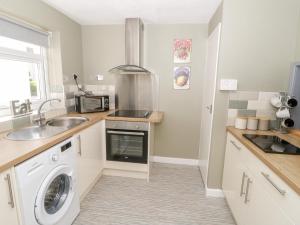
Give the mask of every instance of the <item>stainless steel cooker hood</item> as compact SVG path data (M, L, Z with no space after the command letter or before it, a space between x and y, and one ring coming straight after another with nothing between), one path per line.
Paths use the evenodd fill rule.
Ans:
M143 67L143 32L144 28L143 23L140 18L127 18L125 21L125 61L126 65L121 65L113 68L109 70L109 72L114 74L135 75L149 75L152 73Z

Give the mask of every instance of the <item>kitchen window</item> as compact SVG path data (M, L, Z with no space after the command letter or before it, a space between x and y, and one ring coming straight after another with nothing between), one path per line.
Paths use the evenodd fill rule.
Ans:
M48 38L48 34L37 31L33 29L5 19L0 18L0 117L11 115L10 108L10 101L17 100L21 103L28 99L32 102L32 109L36 109L41 102L47 98L47 58Z

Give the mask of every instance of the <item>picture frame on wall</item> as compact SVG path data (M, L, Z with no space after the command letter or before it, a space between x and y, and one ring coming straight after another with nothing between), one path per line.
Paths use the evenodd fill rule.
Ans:
M192 39L174 39L173 45L174 63L190 63L191 61L192 42Z
M190 82L191 72L191 68L188 66L177 66L175 67L174 68L174 73L173 86L175 90L186 90L190 88Z

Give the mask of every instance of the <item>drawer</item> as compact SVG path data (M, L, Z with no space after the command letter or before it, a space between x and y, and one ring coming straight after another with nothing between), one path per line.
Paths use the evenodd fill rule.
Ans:
M236 150L236 151L241 153L239 153L244 159L244 155L243 157L245 151L249 151L239 140L232 135L233 134L228 133L227 136L228 134L228 140L227 144L231 145L231 148Z

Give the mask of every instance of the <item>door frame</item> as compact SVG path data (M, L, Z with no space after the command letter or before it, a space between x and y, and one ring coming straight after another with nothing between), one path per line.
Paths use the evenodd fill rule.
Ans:
M210 38L214 35L218 35L218 39L217 46L218 44L217 51L217 60L215 65L216 69L215 75L214 77L213 96L212 102L211 119L210 123L213 125L215 98L217 86L217 77L218 73L219 57L220 47L221 35L222 23L218 23L218 24L210 35L209 35L207 43L207 49L206 60L207 60L209 52L208 51L208 42ZM210 135L209 137L208 154L208 158L207 163L200 159L201 143L199 145L199 168L205 187L206 191L208 189L207 185L209 168L210 156L211 151L212 131L213 127L211 127ZM204 179L203 175L204 171L206 173L206 179ZM200 129L200 138L201 136L202 131ZM203 119L201 114L201 124ZM205 107L202 104L202 108ZM204 170L203 172L204 167L205 167L205 171ZM207 68L207 64L206 62L206 66ZM206 168L205 164L207 164ZM207 70L206 68L205 71ZM200 140L201 142L201 137Z

